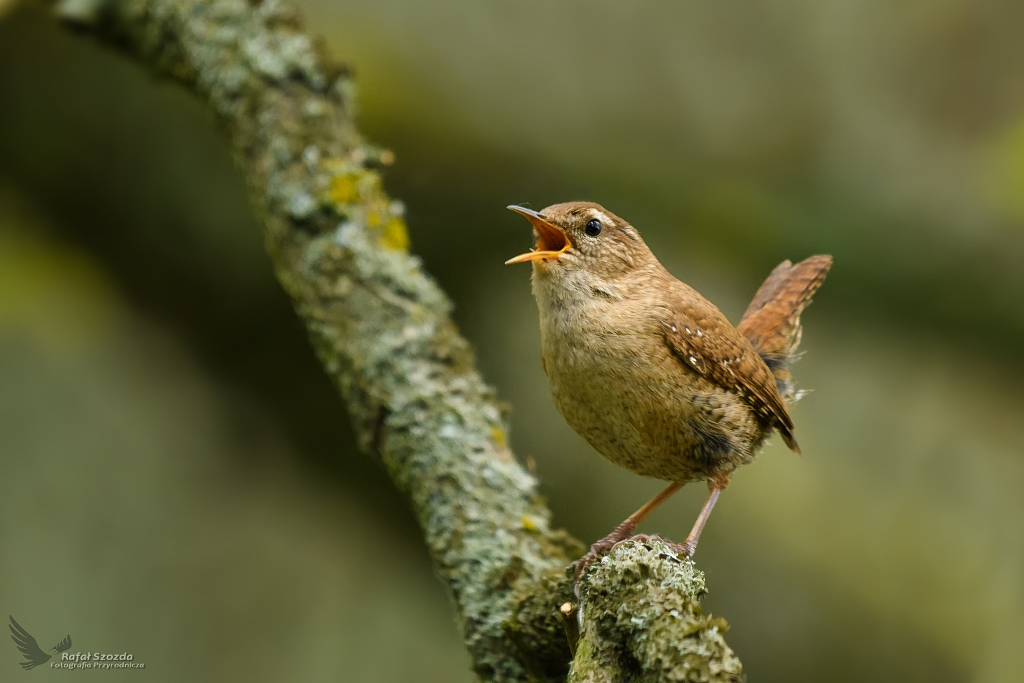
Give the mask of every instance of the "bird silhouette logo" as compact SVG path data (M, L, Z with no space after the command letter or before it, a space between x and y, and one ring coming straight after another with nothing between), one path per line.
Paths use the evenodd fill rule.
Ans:
M27 660L19 663L23 669L29 670L50 660L52 656L40 648L35 638L24 629L13 617L9 615L12 637L18 649ZM50 650L55 654L67 651L72 645L72 638L68 635Z

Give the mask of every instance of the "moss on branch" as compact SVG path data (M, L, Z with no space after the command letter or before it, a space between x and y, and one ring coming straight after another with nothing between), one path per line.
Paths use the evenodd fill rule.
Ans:
M684 681L696 683L743 680L741 663L723 639L728 626L724 619L703 614L698 601L706 591L704 578L691 561L676 555L670 546L656 539L645 542L632 540L619 544L589 569L586 578L583 629L569 680L573 683L605 681Z
M571 656L558 606L573 596L567 567L583 548L578 541L550 526L550 513L537 494L535 481L516 461L506 445L506 426L493 392L476 372L470 347L451 322L449 300L408 250L402 204L384 194L379 173L391 156L364 141L353 126L349 109L352 87L346 70L326 57L303 31L295 9L278 0L63 0L57 14L127 52L152 69L184 83L208 102L229 138L248 185L278 277L307 328L317 354L345 400L361 447L378 455L414 510L439 576L449 588L476 674L486 681L523 681L565 678ZM626 543L589 573L584 585L588 596L573 680L624 680L639 672L648 680L734 681L740 666L711 622L703 621L696 603L704 582L690 564L664 558L661 551Z

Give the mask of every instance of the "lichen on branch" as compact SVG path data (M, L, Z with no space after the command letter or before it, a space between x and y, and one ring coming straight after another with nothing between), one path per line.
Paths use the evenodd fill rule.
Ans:
M349 106L353 89L346 69L329 59L303 30L295 9L278 0L63 0L57 10L64 20L127 52L156 72L177 79L207 101L227 135L248 187L278 279L290 296L323 365L344 398L361 448L378 455L417 516L438 575L449 588L477 677L490 682L564 679L572 659L558 607L573 596L570 565L583 545L550 524L550 512L536 492L536 482L517 462L507 446L507 429L494 394L477 373L470 347L451 322L449 300L410 252L402 205L384 193L380 173L392 155L365 142L354 127ZM627 680L613 673L624 663L650 680L734 681L739 665L711 621L701 621L696 603L704 582L689 564L646 554L633 543L617 549L586 577L583 629L574 680ZM706 678L686 678L688 657L700 650L705 662L691 670L708 672ZM688 617L677 622L665 616L665 604ZM614 663L603 655L615 651Z
M619 544L589 569L586 577L583 628L569 679L570 683L625 681L686 681L696 683L743 680L741 663L725 642L723 635L729 628L724 619L703 614L699 601L706 592L704 577L690 560L677 556L669 545L657 539L644 542L632 540Z

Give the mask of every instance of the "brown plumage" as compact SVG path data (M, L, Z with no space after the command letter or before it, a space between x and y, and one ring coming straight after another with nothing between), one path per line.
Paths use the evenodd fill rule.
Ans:
M737 328L708 300L666 271L631 225L595 203L575 202L550 206L539 213L518 207L508 207L530 219L537 237L537 249L508 262L533 261L532 283L541 318L542 360L555 404L569 424L604 457L637 473L673 482L668 488L593 547L578 567L579 572L601 551L632 534L637 523L686 482L708 480L710 496L682 550L691 555L707 517L735 467L751 462L767 436L776 429L788 446L799 453L786 405L797 397L788 368L800 338L800 314L826 275L832 257L816 255L794 266L787 261L776 268L757 293Z
M802 331L800 315L824 280L832 264L832 257L827 255L816 255L808 258L794 266L788 259L775 268L758 290L737 327L738 331L746 337L758 351L775 376L783 399L791 403L800 397L794 386L789 368L800 342Z

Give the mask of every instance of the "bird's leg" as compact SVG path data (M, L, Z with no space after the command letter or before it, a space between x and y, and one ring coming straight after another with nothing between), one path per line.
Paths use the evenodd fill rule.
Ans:
M720 494L729 485L729 474L724 474L713 477L708 480L709 494L691 531L682 545L676 547L688 558L692 557L695 552L699 538Z
M610 534L593 544L588 553L578 560L576 568L577 579L582 576L587 567L602 554L618 543L632 536L636 526L660 505L684 485L680 483L672 483L665 489L615 528Z

